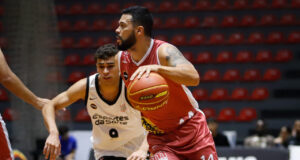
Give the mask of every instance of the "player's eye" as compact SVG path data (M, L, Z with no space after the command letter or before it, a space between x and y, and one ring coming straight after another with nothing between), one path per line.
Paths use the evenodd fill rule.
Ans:
M114 67L114 65L109 65L108 68L110 69Z
M123 23L120 23L119 27L120 25L120 28L125 28L127 26Z

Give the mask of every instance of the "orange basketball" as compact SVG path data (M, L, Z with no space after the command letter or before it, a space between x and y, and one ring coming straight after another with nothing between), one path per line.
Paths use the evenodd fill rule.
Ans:
M151 111L156 110L162 107L166 104L167 104L169 94L169 90L168 85L166 81L162 76L157 73L153 72L151 72L147 78L145 74L139 79L135 78L134 80L129 83L127 90L127 96L129 101L133 107L141 111Z

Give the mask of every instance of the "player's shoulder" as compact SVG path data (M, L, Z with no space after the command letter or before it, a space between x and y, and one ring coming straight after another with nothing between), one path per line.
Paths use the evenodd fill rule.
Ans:
M158 47L158 48L157 52L160 59L163 58L163 59L167 57L166 56L170 55L168 53L172 50L178 50L177 47L167 42L166 42L162 44Z
M116 53L115 59L117 59L122 55L123 51L118 51L117 55Z
M76 87L76 88L81 90L85 90L87 85L88 80L87 76L86 78L84 78L74 83L71 87L74 87L72 88Z
M118 52L115 56L115 60L116 64L118 64L121 58L123 53L125 52L121 51L118 51Z
M173 49L177 48L177 47L170 43L166 42L162 43L158 48L158 52L166 52L167 49Z

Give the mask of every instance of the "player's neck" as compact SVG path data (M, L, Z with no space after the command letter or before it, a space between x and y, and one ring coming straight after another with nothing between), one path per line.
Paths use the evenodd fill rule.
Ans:
M151 44L151 39L152 38L144 36L146 37L141 38L143 39L137 40L137 41L133 48L128 50L131 54L132 57L135 62L139 62L144 56L149 48Z
M116 99L119 92L120 82L119 84L120 78L117 79L113 81L116 81L110 84L103 84L100 82L99 81L99 86L100 92L103 98L109 101L112 101Z

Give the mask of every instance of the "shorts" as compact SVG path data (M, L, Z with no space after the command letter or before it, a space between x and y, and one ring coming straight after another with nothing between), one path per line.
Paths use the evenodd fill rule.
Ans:
M205 116L201 112L197 111L193 117L184 123L177 129L162 135L156 135L149 133L148 136L149 150L151 154L150 160L218 160L217 154L213 138L209 129L207 125Z
M129 157L133 152L137 151L145 139L147 135L143 134L130 140L125 144L124 144L113 150L105 149L106 150L102 149L94 148L94 153L95 159L99 159L102 157Z
M126 160L126 158L122 157L106 156L102 157L98 160Z
M6 129L4 121L3 122L2 118L0 114L0 156L1 160L13 160L14 158L13 159L13 154L10 144L8 137L8 133Z

